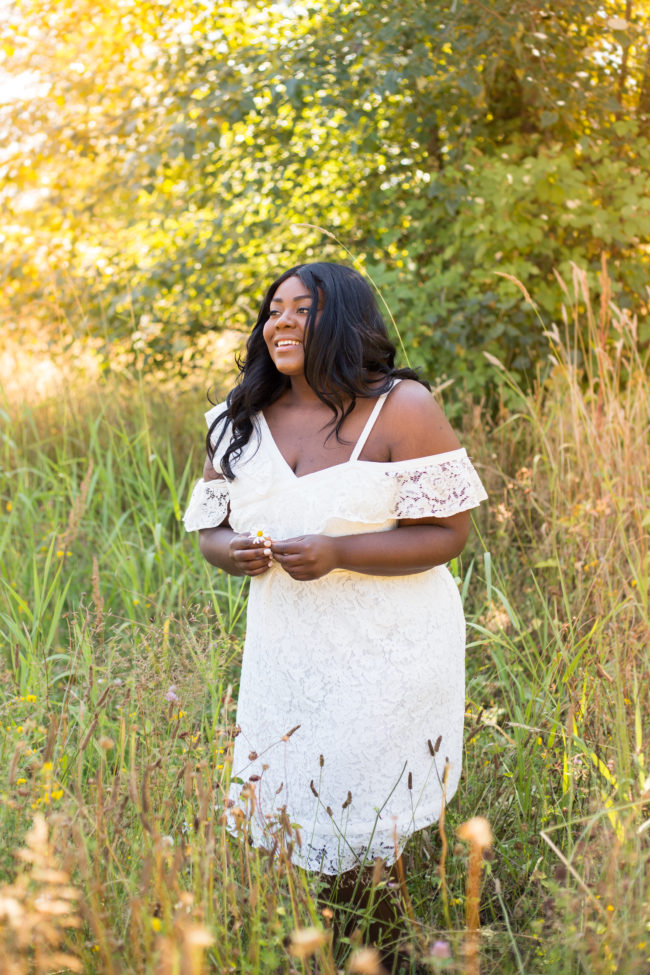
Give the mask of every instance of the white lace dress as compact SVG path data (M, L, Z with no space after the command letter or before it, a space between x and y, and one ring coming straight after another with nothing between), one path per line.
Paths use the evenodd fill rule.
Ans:
M436 821L441 810L443 769L449 759L447 800L455 793L461 769L464 698L464 617L457 587L445 566L406 576L379 577L338 569L315 581L295 581L278 564L251 580L237 716L240 731L235 741L231 798L248 813L254 844L271 848L281 818L299 828L301 844L294 844L293 860L307 869L334 875L380 856L390 864L411 833ZM446 517L478 505L487 496L464 449L393 463L368 462L357 459L385 398L380 397L349 461L299 478L284 460L261 413L256 419L254 434L234 467L234 481L198 481L184 519L188 531L220 525L230 508L229 523L237 533L260 529L276 540L320 532L333 536L392 530L400 518ZM224 408L217 405L205 415L209 425ZM219 472L219 454L213 464Z

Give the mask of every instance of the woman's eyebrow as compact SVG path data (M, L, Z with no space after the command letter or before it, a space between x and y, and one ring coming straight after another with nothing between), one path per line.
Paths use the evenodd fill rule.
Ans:
M295 302L313 298L311 294L304 295L294 296L291 300ZM270 303L284 303L284 300L281 298L273 298Z

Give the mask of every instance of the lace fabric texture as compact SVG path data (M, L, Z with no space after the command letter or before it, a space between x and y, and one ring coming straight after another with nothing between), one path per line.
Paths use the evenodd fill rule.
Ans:
M410 833L435 821L440 814L445 761L450 764L446 798L453 796L460 776L464 703L464 621L458 589L445 566L402 577L382 577L338 570L311 582L297 582L276 565L251 581L237 717L241 731L235 742L231 798L248 813L253 842L271 848L282 809L300 829L302 845L294 847L294 860L305 868L333 874L381 856L390 864ZM198 481L185 516L188 531L221 524L230 508L229 521L234 530L245 533L260 528L276 539L322 532L333 535L390 531L400 518L445 517L476 505L487 496L464 450L386 465L355 460L299 478L289 469L261 416L254 435L236 464L234 481ZM209 423L223 407L216 407L205 416ZM219 451L213 465L219 470Z
M268 427L259 424L256 442L247 445L239 462L236 480L229 482L224 479L197 482L184 517L185 529L192 531L220 524L226 516L231 497L235 502L230 523L235 530L245 532L262 522L275 539L292 537L294 519L286 510L287 498L299 497L305 523L301 533L323 533L331 521L375 524L387 519L445 517L475 507L487 497L479 478L464 449L412 460L384 464L355 460L298 478L290 469L273 444L262 443L262 435L269 439ZM274 468L278 468L283 490L276 494L273 485ZM318 476L318 491L303 490L313 486ZM215 455L214 466L218 472L220 455ZM273 448L279 456L273 458Z
M201 480L196 483L192 493L188 507L183 517L184 525L187 531L194 531L204 528L215 527L222 523L228 512L229 497L228 482L224 480Z

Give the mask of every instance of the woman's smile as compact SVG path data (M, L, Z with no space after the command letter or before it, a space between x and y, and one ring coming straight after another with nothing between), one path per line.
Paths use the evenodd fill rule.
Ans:
M271 357L278 371L286 375L304 375L304 336L314 300L308 289L298 276L292 276L281 283L275 292L270 302L269 316L263 327L264 339ZM316 316L316 323L320 316L320 310Z

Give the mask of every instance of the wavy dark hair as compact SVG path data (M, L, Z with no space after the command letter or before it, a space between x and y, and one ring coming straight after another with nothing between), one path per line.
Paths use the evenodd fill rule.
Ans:
M410 368L396 368L394 364L396 349L389 337L372 290L366 280L351 267L330 262L315 262L295 266L286 271L271 284L265 296L256 322L247 341L245 356L236 359L240 371L237 383L226 399L226 407L210 426L206 441L208 455L212 458L227 429L226 420L230 420L232 432L230 442L221 460L221 469L227 479L234 479L232 465L248 442L254 429L253 417L276 400L290 385L290 379L278 371L269 353L263 334L263 328L269 317L271 301L278 287L290 277L297 276L312 296L312 303L305 329L304 360L305 378L318 397L333 413L332 432L340 440L340 429L345 419L354 408L358 397L376 397L389 390L395 377L413 379L430 388L429 384ZM314 327L320 291L323 297L322 311L318 326ZM211 439L221 425L214 446Z

